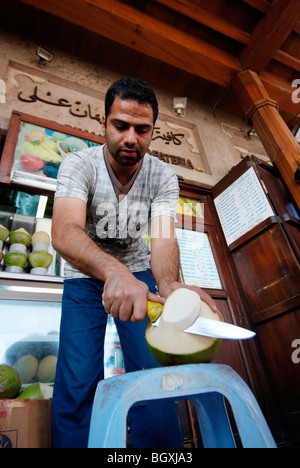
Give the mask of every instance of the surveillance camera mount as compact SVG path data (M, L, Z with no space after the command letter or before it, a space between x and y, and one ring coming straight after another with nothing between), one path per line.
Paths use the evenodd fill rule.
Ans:
M45 65L53 60L54 56L52 53L41 47L38 47L37 52L36 52L39 58L39 64Z
M183 117L186 115L187 99L186 97L181 97L183 98L174 98L173 105L173 111L176 116Z

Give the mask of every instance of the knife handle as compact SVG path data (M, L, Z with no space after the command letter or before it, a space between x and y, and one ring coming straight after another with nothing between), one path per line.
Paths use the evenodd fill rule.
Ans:
M148 301L147 302L147 316L149 319L151 323L155 323L161 315L164 307L162 304L156 302Z

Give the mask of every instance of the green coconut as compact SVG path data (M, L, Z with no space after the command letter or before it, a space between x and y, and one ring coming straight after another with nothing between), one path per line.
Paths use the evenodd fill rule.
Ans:
M3 252L0 250L0 262L1 262L4 256Z
M199 296L195 291L185 288L181 288L176 290L167 298L158 328L149 323L146 329L146 340L149 348L152 354L157 361L164 366L199 363L208 363L212 361L220 350L222 340L214 338L185 333L184 330L191 326L199 316L220 321L220 317L210 309L206 303L202 302Z
M44 244L48 246L50 245L50 237L48 233L44 231L36 231L32 236L31 242L32 246L36 246L35 245L40 243Z
M19 393L17 399L20 399L25 400L23 399L38 400L51 399L53 395L53 387L50 386L43 383L38 382L31 385L30 385Z
M37 250L30 253L28 258L29 264L32 268L42 267L43 268L48 268L52 262L53 256L49 253L45 251L41 250Z
M7 253L4 258L4 262L6 267L13 266L17 266L23 268L25 265L27 261L27 256L23 253L15 251L13 251L8 253Z
M36 357L32 355L24 355L15 362L14 367L16 369L17 369L21 377L22 384L27 384L31 383L34 378L36 374L38 369L39 363Z
M0 241L5 242L9 235L9 230L7 228L0 224Z
M21 387L21 378L17 370L11 366L5 365L0 365L0 399L11 399L16 397L20 391Z
M25 229L21 228L17 230L10 233L9 238L10 244L14 244L17 243L22 244L26 246L28 246L31 240L31 236Z

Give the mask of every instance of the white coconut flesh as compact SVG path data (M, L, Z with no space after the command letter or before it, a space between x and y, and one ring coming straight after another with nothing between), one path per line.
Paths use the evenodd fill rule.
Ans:
M199 313L201 306L201 300L199 295L195 292L191 290L183 288L181 288L174 291L168 298L164 306L163 312L161 318L160 325L164 324L171 328L176 328L179 332L184 330L193 324L199 315Z
M169 355L177 355L182 356L198 354L213 347L217 349L216 345L216 341L220 341L214 338L185 333L184 330L191 326L199 316L215 320L220 321L220 317L210 309L208 305L201 300L199 296L195 291L184 288L181 288L174 291L167 299L161 317L160 323L158 327L148 325L146 332L146 339L150 348Z

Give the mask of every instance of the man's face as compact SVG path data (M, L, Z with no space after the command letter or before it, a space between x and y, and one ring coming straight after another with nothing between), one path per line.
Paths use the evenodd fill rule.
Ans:
M128 100L123 100L118 97L116 97L106 122L104 120L105 128L105 133L108 151L116 163L121 166L133 167L141 160L147 151L151 142L154 128L153 117L153 110L151 106L146 104L140 104L136 101Z

